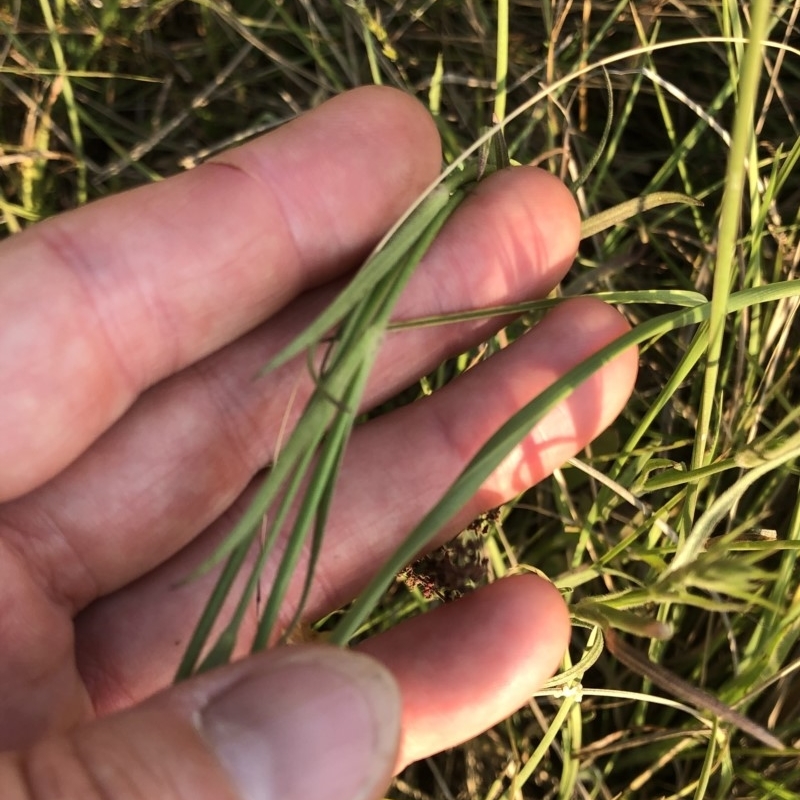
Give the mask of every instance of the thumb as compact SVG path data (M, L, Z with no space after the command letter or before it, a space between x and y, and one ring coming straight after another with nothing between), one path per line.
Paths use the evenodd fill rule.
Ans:
M400 694L392 675L372 657L320 646L277 649L205 675L160 693L139 706L42 740L25 752L0 754L0 796L5 800L95 800L117 798L128 800L237 800L368 800L380 797L390 779L397 754L400 724Z

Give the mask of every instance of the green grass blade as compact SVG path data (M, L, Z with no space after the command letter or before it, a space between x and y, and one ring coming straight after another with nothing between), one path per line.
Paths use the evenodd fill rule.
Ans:
M605 127L598 143L594 148L590 158L572 185L572 191L575 192L584 185L603 156L604 152L613 128L614 115L613 108L614 99L613 94L613 89L608 71L604 66L602 70L605 81L607 93L607 111Z
M346 445L356 417L358 404L372 364L370 360L364 363L342 400L342 405L346 410L338 414L326 437L315 467L308 482L308 489L298 510L298 515L292 530L287 539L287 544L273 582L265 608L261 616L252 647L253 652L263 649L269 642L288 588L293 577L307 539L308 532L313 522L315 527L315 552L319 551L321 531L326 524L331 495L336 484ZM308 591L304 588L293 620L286 630L290 630L301 614ZM307 568L306 587L311 585L317 558L311 557Z
M314 322L299 336L268 362L262 370L262 374L275 369L321 340L394 268L398 260L408 253L417 253L420 259L441 228L460 202L461 195L454 195L448 184L440 184L423 202L387 243L385 247L371 257L346 288Z
M772 4L767 0L756 0L751 5L751 19L750 40L746 48L738 86L738 100L722 201L717 251L715 262L712 299L712 312L709 319L709 341L697 429L697 437L692 459L692 467L696 468L706 465L713 456L710 440L713 413L719 388L720 366L727 302L732 286L745 177L745 165L748 158L752 158L751 144L754 136L753 123L762 61L762 42L766 37ZM690 488L687 498L685 520L686 526L693 515L698 490Z
M596 234L621 223L638 214L671 203L681 203L693 206L701 206L702 204L699 200L678 192L654 192L654 193L626 201L596 214L582 221L581 228L581 240L587 239Z
M313 458L313 451L308 451L296 469L281 499L280 504L266 528L264 541L258 543L259 551L245 586L240 595L235 609L225 627L195 672L202 672L230 662L238 637L240 628L249 606L257 592L265 564L274 552L279 534L302 484L304 476ZM233 587L233 580L228 580L208 602L200 622L193 634L192 646L196 650L205 648L213 625L221 615L225 603ZM238 570L234 577L244 568L245 558L256 545L254 538L243 542L230 558L237 558Z
M210 596L200 620L194 631L180 663L174 680L178 682L192 676L203 649L210 636L214 623L247 556L248 546L242 545L231 553Z
M497 0L496 58L494 116L496 122L502 124L506 113L508 69L509 34L509 0Z
M715 529L731 508L742 496L746 490L764 475L787 462L800 457L800 432L760 456L753 453L752 461L757 463L715 500L698 520L683 545L668 566L659 577L660 581L667 580L676 572L694 561L705 546ZM744 460L749 465L750 459Z

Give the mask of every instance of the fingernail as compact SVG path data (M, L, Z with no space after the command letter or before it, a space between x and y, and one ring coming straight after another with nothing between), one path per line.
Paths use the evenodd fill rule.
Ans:
M307 800L314 797L329 800L357 800L378 796L390 779L398 747L400 718L400 693L392 676L382 665L368 657L333 647L286 648L263 657L263 665L248 665L244 677L212 699L202 711L199 720L201 731L230 775L243 800Z

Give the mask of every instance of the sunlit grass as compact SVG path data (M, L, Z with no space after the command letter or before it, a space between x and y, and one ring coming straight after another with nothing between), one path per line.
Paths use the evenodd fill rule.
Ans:
M100 4L41 1L0 10L2 191L0 207L7 233L95 197L172 174L237 141L270 129L343 88L367 81L401 86L432 106L449 166L457 162L498 115L512 160L546 167L573 187L585 220L585 238L572 272L550 299L514 309L524 316L507 334L512 338L560 298L593 293L621 306L642 350L638 389L619 421L575 461L504 508L482 541L491 579L523 569L540 569L566 594L577 620L570 663L528 707L477 741L408 769L392 789L393 797L558 797L563 798L800 797L798 762L742 734L689 697L670 697L647 680L647 656L791 744L798 739L800 598L796 565L800 537L798 434L800 335L797 274L800 262L797 98L800 94L797 2L584 3L391 3L349 2ZM376 630L429 604L418 593L398 585L372 609L404 559L449 515L444 505L374 585L372 597L326 623L339 641ZM322 387L318 405L331 428L315 429L333 472L354 419L348 415L367 369L347 344L345 327L337 357L345 368L343 383ZM541 397L491 441L455 489L467 494L524 428L603 360L601 355ZM663 192L681 193L704 203L630 209L609 228L587 222L615 206ZM604 649L603 627L636 635L645 675L622 664ZM419 392L435 390L470 362L471 353L428 375ZM770 46L748 44L751 25L764 30ZM317 498L323 506L333 484L322 481ZM245 527L252 529L264 510L255 509ZM388 325L388 305L377 316Z

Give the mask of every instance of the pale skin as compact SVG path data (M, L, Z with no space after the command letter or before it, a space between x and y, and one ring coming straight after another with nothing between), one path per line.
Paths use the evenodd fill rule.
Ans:
M441 167L435 126L420 104L399 92L370 88L343 95L279 130L181 176L103 201L33 227L0 245L0 442L0 745L10 753L0 757L0 796L6 798L95 797L272 797L251 785L247 765L209 746L215 724L199 725L198 708L236 683L258 682L260 698L279 685L297 727L316 724L302 700L325 687L325 663L354 684L381 685L369 773L329 797L379 797L392 771L480 732L510 714L556 670L569 639L569 617L556 589L532 574L502 580L453 604L405 623L359 647L376 660L329 654L322 645L296 651L304 667L287 669L289 687L268 677L292 656L273 650L165 692L209 589L208 579L177 586L230 528L260 470L272 460L286 420L296 419L311 385L303 357L258 382L252 375L313 316ZM349 600L450 484L470 457L505 419L565 371L628 329L617 311L599 302L582 300L561 305L528 335L433 397L357 428L348 454L308 610L310 620ZM547 293L570 266L578 243L579 217L570 194L554 177L533 168L517 168L488 178L457 212L425 258L401 300L398 317L407 318L533 299ZM545 477L598 434L621 411L634 383L637 353L629 351L606 366L543 420L440 536L442 542L475 517ZM391 334L381 351L364 405L389 397L444 358L484 339L500 322L484 321ZM291 775L279 790L288 799L313 790L313 777Z

